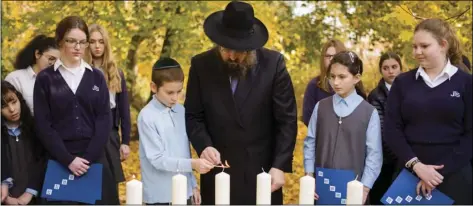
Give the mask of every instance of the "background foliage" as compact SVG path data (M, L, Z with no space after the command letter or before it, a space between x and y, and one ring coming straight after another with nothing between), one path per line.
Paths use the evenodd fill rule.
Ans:
M306 1L293 2L271 1L249 2L255 7L255 15L265 23L270 33L270 37L266 47L279 51L285 55L288 69L295 87L299 116L300 116L303 95L307 82L319 73L318 67L321 56L320 52L321 46L327 39L336 38L346 42L348 47L362 57L366 68L363 77L363 81L368 91L375 87L380 77L377 66L379 53L383 51L392 50L402 55L406 68L415 68L415 63L412 57L411 41L414 27L419 22L414 16L429 18L434 17L446 19L454 26L461 41L465 54L472 60L472 9L472 2L464 1ZM120 66L124 70L130 97L133 126L132 137L137 139L136 117L140 109L145 105L148 98L151 66L161 56L171 56L179 61L187 74L191 57L214 46L204 34L202 27L205 17L215 11L223 9L228 1L55 1L2 1L2 20L1 63L2 79L13 69L12 64L16 54L34 35L43 34L54 36L55 25L63 18L69 15L77 15L83 17L88 24L97 23L108 29L111 36L113 51ZM298 180L303 174L302 142L306 132L305 126L299 121L299 126L296 149L294 153L294 173L287 174L287 182L284 190L285 204L298 204ZM133 153L131 157L123 163L127 180L134 174L140 178L137 140L130 143ZM124 188L122 183L120 187L121 200L124 201Z

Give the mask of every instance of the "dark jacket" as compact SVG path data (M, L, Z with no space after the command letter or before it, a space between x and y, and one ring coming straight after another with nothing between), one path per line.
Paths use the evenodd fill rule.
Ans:
M54 69L53 65L39 72L36 79L34 89L35 122L37 135L53 159L58 160L66 169L76 156L82 157L91 163L95 163L103 153L112 128L109 91L104 77L101 71L94 68L92 71L86 68L75 95L64 80L59 71Z
M34 134L34 130L32 127L30 132L22 131L18 138L20 140L16 142L16 137L9 134L5 125L1 125L2 145L2 179L4 175L3 171L5 167L7 173L5 178L11 177L13 180L13 187L8 190L11 196L16 198L20 196L29 188L37 191L39 196L41 192L43 182L46 169L46 152L43 146Z
M0 181L3 181L10 177L11 177L11 164L8 158L7 157L7 149L6 149L8 142L7 137L4 137L2 134L1 141L1 177Z
M415 156L425 164L438 165L444 165L443 169L437 170L444 176L462 169L466 164L470 164L472 156L472 127L473 123L472 116L472 76L460 69L449 79L434 88L428 87L422 77L416 78L417 68L399 75L395 80L388 97L384 123L384 133L383 138L389 147L396 155L400 163L404 164Z
M129 145L131 128L130 113L130 106L128 96L128 92L127 90L125 77L123 71L120 70L121 82L121 92L116 94L116 106L112 111L113 126L121 129L121 144L124 144Z
M373 89L370 93L368 97L368 102L374 106L377 110L380 118L381 128L382 130L383 128L383 121L384 115L387 99L389 92L387 88L383 79L381 79L378 84L376 88Z
M305 91L303 99L302 112L302 118L303 122L307 127L308 125L311 117L315 106L319 101L325 98L333 95L334 93L331 87L329 87L331 92L327 92L317 86L318 82L319 82L320 76L316 76L318 77L313 78L308 84Z
M383 131L383 124L384 117L386 106L387 99L389 92L387 88L383 79L381 79L378 84L377 87L372 90L368 96L368 102L376 108L378 112L380 120L381 127L381 131ZM383 137L382 145L383 143L383 164L391 164L395 163L395 156L389 148L387 147ZM381 133L384 134L383 132Z
M223 70L223 63L215 49L204 52L192 58L185 103L187 132L190 140L199 155L208 146L214 147L220 152L222 162L227 161L231 167L224 170L231 175L230 191L237 191L230 194L230 204L256 204L256 177L263 169L267 172L274 167L286 172L292 172L292 162L297 133L297 116L295 96L292 81L286 68L283 55L275 51L262 48L256 50L258 64L250 69L245 79L239 81L234 95L230 86L229 77ZM214 181L216 173L221 172L219 169L215 169L201 177L202 204L214 204L215 185ZM272 193L272 204L282 204L282 189Z

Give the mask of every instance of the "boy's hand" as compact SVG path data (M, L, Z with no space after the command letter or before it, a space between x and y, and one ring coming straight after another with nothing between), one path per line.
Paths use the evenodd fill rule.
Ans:
M363 204L367 203L366 202L366 200L370 190L368 187L364 186L363 189Z
M208 172L212 169L213 169L214 165L210 163L210 162L205 159L199 158L201 159L193 159L191 160L192 166L192 168L198 172L198 173L203 174L207 173Z
M220 154L216 148L208 146L210 147L206 147L201 154L200 157L201 158L205 159L212 163L214 165L222 164L221 163Z

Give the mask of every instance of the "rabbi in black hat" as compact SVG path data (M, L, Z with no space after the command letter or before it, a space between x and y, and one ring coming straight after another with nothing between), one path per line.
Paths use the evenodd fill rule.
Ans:
M297 131L296 105L293 84L286 68L283 55L276 51L263 48L268 39L268 32L264 24L254 16L254 11L250 4L233 0L226 6L225 10L212 13L204 22L204 32L217 46L192 58L188 80L185 104L187 133L192 144L200 157L208 160L215 165L227 162L231 166L224 171L230 174L230 204L256 204L256 176L263 171L268 172L272 178L271 193L272 204L283 204L282 187L285 183L284 172L292 172L293 151L295 146ZM218 169L214 169L207 174L201 176L202 204L215 204L215 174L222 171Z

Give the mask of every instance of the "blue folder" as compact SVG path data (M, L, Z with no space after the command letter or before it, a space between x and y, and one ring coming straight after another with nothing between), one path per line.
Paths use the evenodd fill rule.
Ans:
M42 190L41 197L49 200L50 201L72 201L90 204L95 204L97 200L100 200L102 195L102 172L103 164L92 164L88 170L87 173L81 176L75 176L66 168L54 160L49 160L47 166L45 178Z
M317 200L317 204L328 205L342 205L346 204L347 188L347 183L355 179L355 175L353 171L349 170L331 169L317 167L315 175L316 177L316 192L319 196L319 199Z
M430 196L425 197L421 194L417 196L416 187L420 179L404 168L383 196L381 200L382 204L409 205L452 205L454 201L450 198L441 192L435 189L432 191Z

